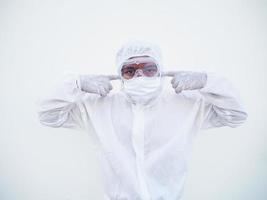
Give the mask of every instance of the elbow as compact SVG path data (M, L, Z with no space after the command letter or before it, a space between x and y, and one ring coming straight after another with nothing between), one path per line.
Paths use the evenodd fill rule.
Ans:
M232 127L230 128L235 128L240 126L246 122L248 117L248 114L246 112L242 111L239 111L233 115L230 115L226 116L225 121L227 126Z
M63 126L68 117L68 113L60 114L60 112L55 112L53 113L46 111L43 112L39 112L38 115L38 117L39 121L42 125L54 128L58 128Z

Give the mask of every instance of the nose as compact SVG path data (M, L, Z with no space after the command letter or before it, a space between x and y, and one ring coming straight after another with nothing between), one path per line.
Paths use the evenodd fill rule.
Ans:
M141 69L137 69L135 72L135 75L134 76L138 77L143 76L143 73Z

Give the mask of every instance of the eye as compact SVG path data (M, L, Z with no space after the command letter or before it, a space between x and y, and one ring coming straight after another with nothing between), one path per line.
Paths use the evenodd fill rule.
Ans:
M152 65L153 66L148 66L144 69L148 72L156 72L157 71L157 67L156 67Z
M134 71L134 69L128 69L127 68L126 73L133 73Z
M129 70L124 73L128 74L132 74L134 72L131 70Z
M122 73L125 74L131 75L132 74L135 72L134 68L128 67L130 68L126 68L122 69Z

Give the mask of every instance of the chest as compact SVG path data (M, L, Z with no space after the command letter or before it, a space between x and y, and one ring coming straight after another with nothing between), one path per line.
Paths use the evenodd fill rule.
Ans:
M184 101L169 101L150 108L144 109L137 109L131 106L126 106L120 105L121 112L111 112L112 125L117 138L123 145L130 146L132 143L132 139L134 130L142 134L146 148L150 150L159 148L171 142L181 146L185 144L195 130L194 123L197 113L198 108L196 103L192 102Z

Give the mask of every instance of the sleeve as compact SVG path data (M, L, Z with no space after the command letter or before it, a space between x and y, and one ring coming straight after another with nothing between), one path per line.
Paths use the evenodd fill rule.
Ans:
M200 129L207 129L217 127L228 126L234 128L240 125L245 122L247 118L247 114L243 106L243 104L237 91L229 80L224 77L219 76L214 73L207 73L207 80L206 84L203 88L199 90L202 101L201 100L200 113Z
M57 128L59 127L75 129L80 130L85 130L91 127L91 123L89 115L86 108L86 102L94 99L96 95L83 92L80 88L80 82L79 75L72 73L65 73L62 80L59 85L54 88L46 97L42 97L38 99L37 103L38 109L38 116L40 123L46 126Z

